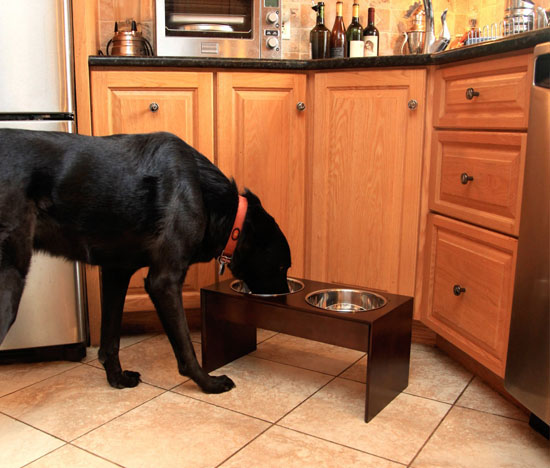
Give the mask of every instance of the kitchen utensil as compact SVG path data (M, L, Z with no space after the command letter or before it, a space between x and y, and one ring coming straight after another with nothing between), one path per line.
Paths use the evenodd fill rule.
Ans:
M141 32L137 31L137 25L135 21L132 21L131 31L118 31L118 22L115 22L115 33L112 39L108 43L106 47L106 54L114 56L150 56L154 55L151 44L143 37ZM111 50L108 49L111 45Z
M413 55L420 54L423 52L425 32L423 31L411 31L403 33L404 39L401 49L401 54L405 54L405 44L408 50L407 54Z

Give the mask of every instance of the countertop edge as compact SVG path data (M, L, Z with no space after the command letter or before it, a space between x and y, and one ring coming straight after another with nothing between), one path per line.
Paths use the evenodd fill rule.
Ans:
M397 55L361 58L303 60L285 59L267 59L203 57L144 57L110 56L97 55L89 57L88 62L89 66L121 67L184 68L215 68L300 71L318 70L357 69L400 67L419 67L431 65L441 65L503 53L522 50L535 47L539 43L550 41L550 27L497 40L434 54L404 55Z

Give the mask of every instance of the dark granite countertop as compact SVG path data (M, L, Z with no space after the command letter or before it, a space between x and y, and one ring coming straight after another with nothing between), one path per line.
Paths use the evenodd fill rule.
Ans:
M408 67L445 64L523 49L531 48L540 43L550 41L550 27L538 30L520 34L497 40L434 54L400 55L359 58L304 60L270 59L191 57L131 57L109 56L89 56L89 66L128 67L170 67L203 68L256 69L279 70L295 70L300 71L357 68Z

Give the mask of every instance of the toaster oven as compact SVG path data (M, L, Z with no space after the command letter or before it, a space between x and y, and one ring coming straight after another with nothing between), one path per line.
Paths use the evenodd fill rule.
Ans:
M156 50L158 56L182 56L276 58L281 58L281 34L282 0L156 0Z

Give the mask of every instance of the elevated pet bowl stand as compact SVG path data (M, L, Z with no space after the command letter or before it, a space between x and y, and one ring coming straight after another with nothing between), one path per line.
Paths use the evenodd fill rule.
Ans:
M383 307L371 311L344 313L320 309L306 303L305 298L309 293L322 289L351 288L347 285L332 284L300 279L304 285L303 289L291 294L272 297L255 296L234 291L230 286L233 280L229 280L201 289L202 327L202 364L205 371L210 372L236 359L256 350L256 329L261 328L365 352L368 356L366 383L365 421L368 422L408 386L411 340L413 298L380 292L388 301Z

